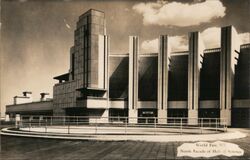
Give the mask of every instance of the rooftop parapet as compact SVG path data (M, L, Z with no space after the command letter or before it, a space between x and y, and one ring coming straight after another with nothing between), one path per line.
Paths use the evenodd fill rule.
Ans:
M212 48L210 49L206 49L205 48L204 53L208 53L221 52L221 48Z
M246 43L248 44L243 44L239 47L242 49L243 48L250 48L250 43Z
M105 17L105 16L104 12L96 9L89 9L88 11L82 14L79 18L79 20L86 16L87 15L91 14L97 16Z
M59 83L62 83L64 81L69 81L69 73L65 73L65 74L60 75L53 78L53 79L58 80L59 80Z

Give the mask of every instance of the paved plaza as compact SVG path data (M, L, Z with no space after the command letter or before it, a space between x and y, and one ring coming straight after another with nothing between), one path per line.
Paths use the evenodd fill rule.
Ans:
M72 159L70 160L79 159L177 159L193 159L190 157L176 157L177 153L177 147L184 143L182 142L171 142L167 143L151 142L129 141L81 141L77 140L73 141L67 140L43 139L35 138L29 138L6 136L1 135L1 159L5 160L8 159ZM245 151L244 156L240 157L233 157L217 156L212 158L221 159L234 159L238 158L245 159L250 159L250 129L238 129L242 132L247 134L247 137L239 139L229 140L224 141L229 142L237 144Z

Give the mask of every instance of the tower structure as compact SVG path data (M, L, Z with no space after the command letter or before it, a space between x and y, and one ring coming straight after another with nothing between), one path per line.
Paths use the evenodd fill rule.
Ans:
M64 115L66 110L70 110L70 108L78 108L83 109L88 106L92 109L91 105L95 105L97 109L105 107L104 115L108 116L108 107L107 109L108 101L108 53L109 39L106 33L106 25L104 12L92 9L90 9L79 17L74 34L74 46L71 47L70 52L70 68L68 73L58 76L53 79L59 79L59 83L54 86L54 101L55 115ZM106 100L102 99L102 102L97 106L93 103L97 102L90 102L89 97L106 98ZM77 115L77 111L73 111L69 114Z
M198 124L198 113L199 99L200 71L202 64L202 60L204 48L203 42L202 42L200 33L198 32L193 32L189 33L189 47L188 66L188 114L189 122L187 122L191 125L195 125Z
M161 35L159 38L159 45L158 64L158 87L157 102L158 118L158 123L167 123L166 119L167 115L168 96L168 75L170 56L170 51L169 40L167 35Z
M221 28L221 44L220 65L220 117L225 119L227 125L231 125L231 114L232 102L234 83L235 66L237 63L238 55L239 57L238 53L240 53L240 45L238 44L238 40L237 33L234 27L230 26L225 27Z
M130 36L129 39L129 86L128 91L129 89L128 96L128 109L129 123L137 123L138 111L137 104L138 106L138 70L139 48L139 37L137 36Z

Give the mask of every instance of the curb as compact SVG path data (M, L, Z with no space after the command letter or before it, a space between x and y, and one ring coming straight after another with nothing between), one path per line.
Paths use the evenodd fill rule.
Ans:
M157 142L186 142L203 141L207 141L226 140L242 138L246 137L246 135L241 132L237 131L229 131L225 133L212 134L208 135L205 134L201 135L184 135L186 134L178 135L87 135L89 134L81 135L77 134L47 133L31 132L23 131L19 131L9 130L12 128L3 128L0 133L1 135L10 136L22 137L33 138L45 138L49 139L80 140L86 140L107 141L136 141Z

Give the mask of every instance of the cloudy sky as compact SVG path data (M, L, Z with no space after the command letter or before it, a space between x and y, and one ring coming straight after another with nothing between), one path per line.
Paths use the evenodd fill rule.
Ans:
M250 21L250 0L211 0L205 1L201 0L155 1L134 1L130 0L126 1L94 1L66 0L62 1L56 0L2 0L1 3L1 94L1 116L5 111L5 105L12 103L12 97L16 95L21 95L21 91L28 90L33 92L33 100L39 100L39 92L49 92L52 96L52 89L54 82L53 77L69 71L69 49L73 44L73 35L76 22L79 16L90 8L94 8L104 11L106 15L107 27L107 32L111 37L111 52L116 54L128 52L128 35L136 35L140 36L140 40L141 52L153 52L157 51L158 43L157 37L161 34L167 34L171 36L170 43L173 51L187 50L187 33L191 31L201 31L206 48L218 47L220 42L220 27L230 25L234 25L239 34L239 37L242 43L249 43Z

